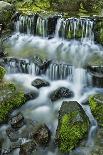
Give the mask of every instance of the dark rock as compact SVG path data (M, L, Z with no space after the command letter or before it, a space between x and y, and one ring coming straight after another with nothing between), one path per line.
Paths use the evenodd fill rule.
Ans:
M3 142L4 140L0 138L0 155L1 155Z
M15 22L19 20L19 17L21 13L19 12L15 12L17 13L13 14L12 18L11 16L11 21L14 21Z
M15 142L19 139L19 135L17 131L16 131L10 127L6 130L7 135L9 138L11 142Z
M90 74L92 78L92 85L96 87L103 88L103 66L87 66L87 70Z
M32 130L32 137L37 145L42 147L46 147L49 143L51 138L51 133L49 129L46 125L41 125L37 124L34 128L34 130Z
M39 88L44 87L46 87L50 85L49 82L43 79L44 80L41 79L37 79L35 80L31 83L32 85L33 86L39 89Z
M39 66L40 70L41 75L42 74L46 74L45 73L50 65L52 61L53 60L45 60L42 65Z
M22 114L23 113L18 112L20 113L18 113L9 120L9 122L12 128L15 128L13 129L17 130L23 126L24 124L24 118Z
M74 96L73 92L67 88L63 87L61 87L57 89L50 94L50 97L51 101L56 101L60 99L66 98L70 98Z
M61 107L59 112L58 125L56 133L56 140L58 147L61 152L66 153L73 149L77 146L78 146L80 141L85 137L89 129L89 120L81 106L80 106L78 102L74 101L70 101L68 102L64 101Z
M29 92L25 94L24 95L26 99L26 101L32 100L37 98L38 97L38 93L36 92Z
M57 22L58 16L52 16L54 17L49 17L48 20L48 31L47 32L48 36L51 36L55 34L55 30Z
M32 151L36 150L36 145L33 141L29 141L21 145L19 155L31 155Z

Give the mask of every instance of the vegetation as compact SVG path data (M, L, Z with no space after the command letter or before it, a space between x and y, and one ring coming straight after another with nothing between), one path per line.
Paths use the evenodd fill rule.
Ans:
M6 70L2 67L0 65L0 82L2 80L6 72Z
M72 101L68 102L64 101L61 107L59 114L59 119L57 131L56 135L57 139L57 143L60 151L64 153L70 152L70 150L71 150L77 146L79 142L83 139L88 131L89 127L89 122L88 118L85 113L83 109L78 105L80 104L75 101Z
M81 124L80 122L77 122L71 125L71 121L75 118L74 117L78 115L78 112L73 112L70 114L65 114L62 119L61 124L60 133L61 143L59 147L60 147L60 151L64 152L68 152L74 148L75 148L78 143L83 136L87 131L87 123L85 122Z
M92 113L96 119L99 125L103 127L103 94L97 94L93 96L90 96L89 101Z
M103 1L101 0L71 0L73 1L69 0L16 0L18 1L14 0L5 0L5 1L15 4L19 9L20 10L24 11L31 10L35 12L38 11L47 10L45 11L50 11L67 12L69 14L74 12L75 14L81 12L83 14L97 13L100 12L103 6Z
M6 120L8 115L13 109L17 108L23 104L24 102L25 104L25 100L24 93L22 91L18 91L13 83L6 82L2 81L1 83L0 81L0 124ZM4 68L0 66L0 79L3 79L4 73L5 75L5 70Z

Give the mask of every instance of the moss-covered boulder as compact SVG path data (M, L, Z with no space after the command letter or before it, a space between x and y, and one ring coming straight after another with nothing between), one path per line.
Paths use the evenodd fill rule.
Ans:
M65 153L68 152L76 147L80 141L84 138L85 138L87 131L88 133L89 126L89 122L88 118L85 113L81 106L80 106L78 102L74 101L72 101L68 102L64 101L61 107L59 112L59 116L58 125L56 133L56 140L60 151Z
M89 98L89 102L91 110L93 115L97 121L99 125L103 127L103 94L97 94L93 96L90 96Z
M3 1L0 1L0 23L2 23L6 28L8 23L9 25L12 15L13 15L15 11L15 7L13 5Z
M0 82L2 80L6 72L4 68L0 66Z
M23 104L25 103L25 99L24 94L22 91L18 91L15 86L14 84L5 82L1 82L0 85L0 124L7 120L8 115L12 110L17 108Z

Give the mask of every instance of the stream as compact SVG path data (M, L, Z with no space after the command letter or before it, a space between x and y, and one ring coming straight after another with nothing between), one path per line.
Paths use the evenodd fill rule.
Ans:
M35 91L39 93L39 96L35 99L29 101L24 105L12 113L22 112L25 118L45 123L48 126L52 133L52 139L49 147L44 150L42 149L34 152L33 155L65 155L60 153L53 143L53 139L55 138L56 129L58 124L58 111L61 107L62 103L65 99L60 100L52 103L48 96L54 90L60 87L64 87L68 88L73 91L74 97L65 100L68 101L78 101L83 108L85 112L89 118L91 125L89 133L84 146L79 147L74 150L70 152L70 155L95 155L90 152L95 146L94 140L96 136L96 130L98 129L98 125L96 121L91 112L89 105L84 104L89 96L99 92L103 92L103 88L94 87L92 83L92 76L86 71L85 66L89 59L95 55L103 56L103 48L99 45L94 42L94 37L93 28L94 20L90 18L71 18L65 19L60 15L49 18L42 18L40 15L39 17L35 14L36 15L24 16L20 16L18 21L15 21L14 32L10 38L6 42L6 50L9 51L9 56L16 58L23 61L16 61L15 59L11 59L6 65L7 73L4 79L12 81L16 83L16 85L20 86L26 91L30 90ZM36 56L35 55L44 59L51 60L52 62L48 68L45 73L40 73L39 69L32 59ZM50 86L46 87L42 87L41 89L37 89L31 85L32 81L37 78L44 79L50 82ZM0 130L0 134L5 137L5 141L2 148L9 148L9 141L6 135L6 130L8 125L3 125ZM19 155L19 149L10 154L13 155Z

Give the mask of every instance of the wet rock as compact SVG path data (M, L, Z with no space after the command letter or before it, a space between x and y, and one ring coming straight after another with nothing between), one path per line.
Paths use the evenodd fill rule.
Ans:
M19 12L15 12L11 18L12 19L10 20L15 22L19 20L19 17L21 13Z
M0 138L0 155L1 155L3 142L4 140Z
M9 138L11 142L15 142L19 139L19 135L17 131L16 131L10 127L6 130L6 133Z
M19 155L31 155L32 151L36 150L36 146L35 142L31 141L29 141L21 145Z
M74 101L70 101L68 102L64 101L61 107L59 112L58 125L56 133L56 140L59 150L64 153L68 152L73 149L77 146L78 146L80 141L88 135L87 133L89 129L89 120L81 106L80 106L78 102Z
M45 74L45 73L50 65L52 61L53 60L45 60L42 65L39 66L40 70L40 74Z
M32 87L33 86L39 89L39 88L44 87L46 87L50 85L49 82L43 79L44 80L40 79L35 79L37 80L32 81L31 85L32 83Z
M91 76L92 81L92 85L95 87L103 88L103 66L88 66L87 69Z
M3 27L7 27L7 26L10 22L11 18L15 11L15 7L11 4L3 1L0 1L0 23L1 23L5 26Z
M10 124L12 128L16 130L20 128L24 125L24 118L22 114L23 113L18 112L20 113L18 113L9 120L9 124Z
M91 155L102 155L103 153L103 128L99 128L97 132L96 137L94 144L93 150L91 151Z
M25 94L24 95L26 99L26 101L32 100L37 98L38 97L38 93L36 92L29 92Z
M35 140L34 141L37 145L38 146L44 147L48 146L49 143L51 138L51 133L49 129L46 125L41 125L37 124L32 131L31 137Z
M48 36L51 36L55 34L55 30L57 22L58 16L53 16L55 17L49 17L48 20L48 31L47 32Z
M60 99L66 98L70 98L74 96L73 92L69 89L64 87L61 87L57 89L50 94L50 97L51 101L56 101Z
M98 123L98 125L103 127L103 94L95 94L97 95L91 96L89 98L89 102L91 110L93 115L96 119Z
M40 57L36 56L37 57L34 57L32 61L35 62L33 63L39 67L39 71L38 74L45 74L46 71L50 65L52 61L53 60L45 60L43 61Z

